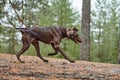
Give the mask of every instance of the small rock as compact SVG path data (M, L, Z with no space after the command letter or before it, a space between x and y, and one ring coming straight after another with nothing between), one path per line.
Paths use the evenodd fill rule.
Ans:
M72 76L76 79L81 79L81 74L79 73L75 74Z
M109 70L109 72L114 73L120 73L120 69L116 69L118 68L114 69L116 68Z

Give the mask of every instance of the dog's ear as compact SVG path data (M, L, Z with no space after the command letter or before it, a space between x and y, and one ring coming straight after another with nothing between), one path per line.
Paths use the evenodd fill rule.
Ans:
M75 27L74 26L73 30L77 31L79 30Z

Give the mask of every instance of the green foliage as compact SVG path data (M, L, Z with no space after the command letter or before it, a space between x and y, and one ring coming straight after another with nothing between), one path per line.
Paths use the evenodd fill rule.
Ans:
M14 47L16 43L16 39L17 40L15 36L15 32L17 32L13 29L8 29L3 26L2 27L1 29L0 27L0 44L1 48L0 49L0 53L15 53Z
M91 40L92 38L91 42L92 46L91 44L91 55L92 59L90 60L95 61L103 62L112 63L117 63L118 51L118 27L120 26L119 22L120 20L120 16L119 12L120 14L119 8L118 6L120 5L118 1L120 0L109 1L101 0L97 0L96 4L96 8L98 8L93 11L94 13L92 15L92 22L93 20L91 28L92 29L91 32ZM96 28L96 32L95 30Z

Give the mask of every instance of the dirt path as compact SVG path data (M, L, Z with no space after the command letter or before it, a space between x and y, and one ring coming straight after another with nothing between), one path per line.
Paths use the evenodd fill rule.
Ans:
M15 55L5 54L0 54L0 80L120 80L120 65L114 64L97 63L93 62L77 61L75 63L71 63L64 59L61 59L47 58L49 61L48 63L45 63L41 61L38 57L32 56L21 56L21 59L25 61L25 63L19 63L17 60Z

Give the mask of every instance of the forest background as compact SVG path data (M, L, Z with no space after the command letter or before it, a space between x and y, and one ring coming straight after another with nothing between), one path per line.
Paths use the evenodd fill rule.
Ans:
M22 24L29 26L27 27L34 27L38 26L42 27L46 26L57 25L70 28L75 27L79 29L79 34L81 31L81 24L82 14L81 16L82 10L80 12L76 10L72 7L72 4L73 0L1 0L0 3L0 53L4 53L15 54L20 50L22 45L21 40L21 34L19 30L14 29L22 26ZM93 0L95 1L94 5L95 6L91 5L91 10L90 35L90 61L100 62L113 63L118 63L118 57L120 53L120 4L120 0ZM83 47L78 45L77 45L73 42L71 40L63 39L61 45L67 55L72 58L75 59L79 60L80 58L80 47ZM53 50L50 45L44 44L40 41L41 52L43 56L48 57L47 54L53 51ZM35 49L31 46L28 51L25 52L25 55L32 55L32 56L36 55ZM59 54L53 57L61 58L63 57ZM91 2L92 4L92 0L91 0ZM15 13L17 12L18 14Z

